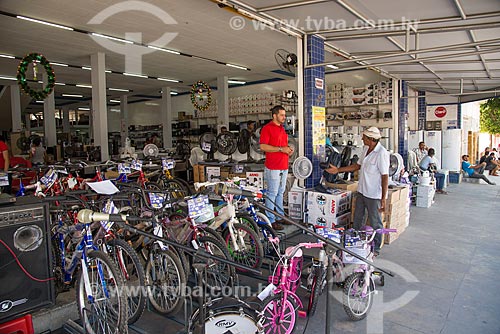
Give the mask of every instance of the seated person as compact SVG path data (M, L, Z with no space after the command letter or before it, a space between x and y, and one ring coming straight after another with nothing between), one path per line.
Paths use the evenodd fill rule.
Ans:
M489 170L489 174L494 176L498 176L497 172L500 167L500 163L498 161L495 156L495 152L491 152L488 156L484 161L486 164L485 170Z
M443 190L445 181L445 174L439 173L437 169L438 162L434 155L435 155L435 150L432 148L428 148L428 155L423 158L420 163L419 166L421 170L426 171L433 173L436 180L436 193L447 194L447 192Z
M426 147L425 142L421 141L423 142L419 142L419 147L413 150L415 152L417 160L417 163L420 163L423 158L428 155L427 145Z
M41 138L39 137L34 137L32 145L29 154L30 162L31 160L32 165L42 165L46 164L47 160L47 156L45 148L41 145Z
M483 162L482 164L472 165L470 164L468 155L463 155L462 158L462 169L466 172L469 177L482 179L486 182L491 185L495 185L496 183L490 181L486 176L481 173L483 173L487 163ZM475 171L477 170L478 172Z

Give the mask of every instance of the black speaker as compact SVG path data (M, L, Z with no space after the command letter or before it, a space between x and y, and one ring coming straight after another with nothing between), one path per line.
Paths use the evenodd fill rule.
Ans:
M54 283L51 279L53 275L50 245L50 235L48 209L47 204L36 203L34 204L20 204L0 206L0 323L4 322L23 314L34 311L42 307L49 306L55 302Z

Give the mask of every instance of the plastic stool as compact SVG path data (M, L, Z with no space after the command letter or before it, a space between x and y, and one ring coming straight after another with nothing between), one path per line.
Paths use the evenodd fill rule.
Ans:
M34 332L31 313L24 316L10 321L5 323L0 324L0 334L34 334Z

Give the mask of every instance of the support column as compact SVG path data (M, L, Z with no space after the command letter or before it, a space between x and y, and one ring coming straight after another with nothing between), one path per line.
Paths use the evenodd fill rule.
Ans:
M31 129L31 115L30 113L26 113L25 116L25 128L27 133L30 133Z
M47 147L52 147L56 146L57 142L56 129L55 110L55 106L54 91L44 100L44 110L43 114L44 128L44 132L45 140ZM44 72L43 77L43 82L44 88L48 83L48 79L46 74Z
M217 124L218 126L225 125L229 130L229 108L228 85L228 77L224 76L219 76L221 77L217 77L217 117L218 115Z
M399 103L397 124L398 128L394 130L396 130L398 134L398 143L397 141L398 152L403 158L403 159L407 168L408 154L408 135L406 130L407 128L408 101L408 98L399 98L398 104ZM398 97L408 97L408 83L404 80L400 80L400 89Z
M304 145L305 141L304 126L304 67L304 44L302 38L297 38L297 42L296 46L297 50L297 60L296 89L298 98L297 99L297 108L298 130L298 149L299 151L298 156L303 156L305 148ZM304 181L299 181L302 183L299 185L303 186Z
M306 181L306 188L315 186L319 181L322 175L323 171L320 167L320 162L324 160L326 140L322 143L314 142L314 128L322 125L325 132L325 114L324 110L325 104L325 66L304 69L304 95L305 99L304 104L304 122L305 145L304 154L312 161L313 167L313 173ZM324 40L316 36L308 36L306 41L307 53L307 57L309 60L309 64L316 64L324 62ZM314 112L319 116L319 108L323 108L323 123L321 124L320 117L315 117Z
M91 111L92 115L92 124L95 146L100 146L101 150L101 160L109 160L109 151L107 117L106 88L105 65L105 54L100 52L96 54L91 55L91 64L92 102L92 107Z
M125 146L126 139L128 136L128 130L129 124L128 119L128 96L126 95L122 95L120 99L120 127L121 147L124 148Z
M172 106L171 87L163 87L162 90L161 111L162 131L163 139L162 137L163 147L168 148L173 148L172 139L172 129L173 115Z
M12 125L12 132L21 132L22 128L21 107L20 93L20 89L18 85L12 85L10 86L11 98L11 103Z
M425 91L418 91L418 119L418 126L417 130L425 130L426 114L426 104Z
M68 107L64 107L63 110L63 119L62 123L63 129L63 133L68 134L66 133L70 133L70 124L69 113L69 109Z

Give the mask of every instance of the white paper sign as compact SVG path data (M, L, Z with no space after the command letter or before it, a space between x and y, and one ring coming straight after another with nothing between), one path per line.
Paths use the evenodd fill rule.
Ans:
M104 181L87 183L88 186L94 191L99 194L102 194L111 195L116 193L120 191L119 190L110 180L106 180Z

